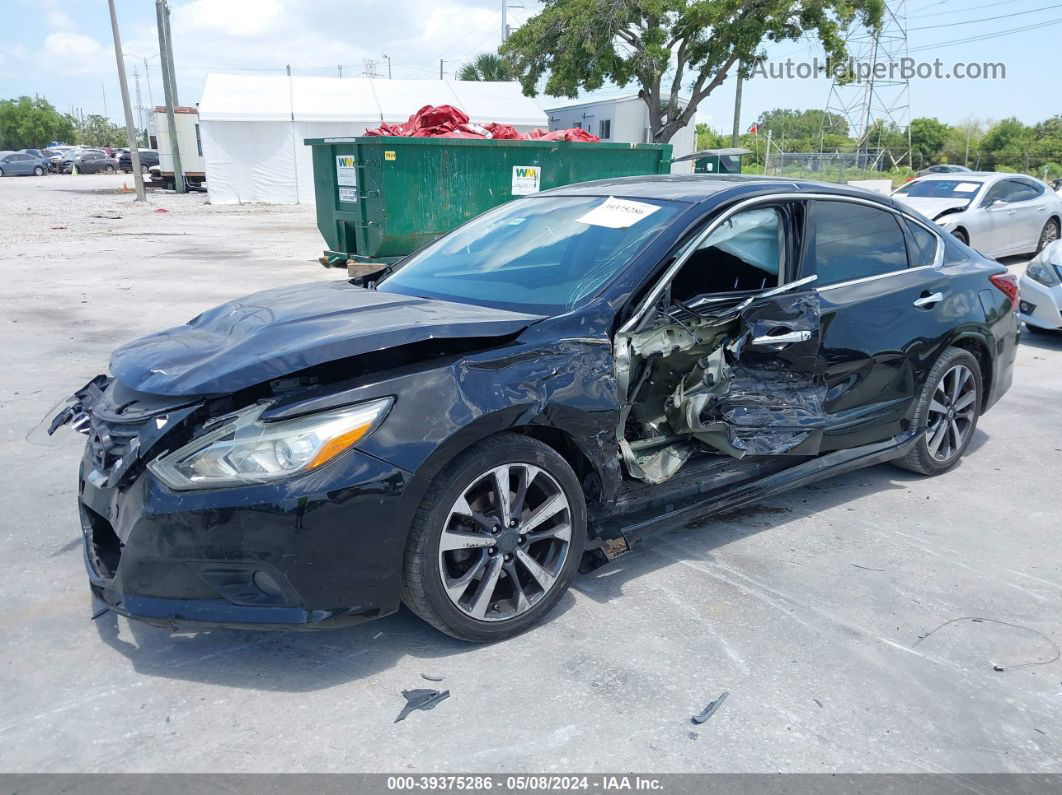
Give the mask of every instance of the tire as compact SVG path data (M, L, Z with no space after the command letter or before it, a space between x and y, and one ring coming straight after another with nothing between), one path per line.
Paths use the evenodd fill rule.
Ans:
M0 177L1 179L4 175L5 176L4 172L2 168L0 168Z
M107 164L104 169L104 173L109 174L114 174L115 172L115 168L111 165Z
M1049 244L1059 239L1059 224L1058 220L1054 218L1050 218L1045 224L1039 238L1035 253L1038 254Z
M406 544L402 600L418 616L449 636L472 642L490 642L512 637L540 621L557 603L577 573L586 537L586 506L580 482L570 466L556 451L539 441L510 432L482 440L453 460L434 478L414 518ZM504 511L498 511L494 472L503 472L510 500ZM519 514L508 527L503 526L506 510Z
M966 246L970 244L969 236L962 228L958 228L952 231L952 235Z
M950 346L931 369L916 406L913 421L913 427L927 427L926 433L921 434L913 449L905 457L892 461L896 466L925 475L937 475L949 471L958 464L975 434L984 394L981 370L977 359L969 351ZM962 379L956 400L953 377ZM966 369L968 379L956 373L960 369ZM944 413L952 410L953 403L957 408L951 413ZM954 433L960 435L957 444Z
M141 164L140 169L140 173L143 175L147 175L149 172L149 168L146 164Z
M33 173L37 176L42 176L46 173L42 166L36 166Z

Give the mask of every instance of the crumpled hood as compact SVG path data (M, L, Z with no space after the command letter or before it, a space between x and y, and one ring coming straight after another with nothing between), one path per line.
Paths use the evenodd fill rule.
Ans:
M945 211L956 209L966 209L971 199L910 197L905 197L898 195L895 198L933 221Z
M515 334L542 317L486 307L373 291L339 280L279 288L258 293L210 309L186 324L144 337L115 350L111 360L111 373L125 385L135 390L160 395L226 394L320 364L386 348L438 338L498 337Z

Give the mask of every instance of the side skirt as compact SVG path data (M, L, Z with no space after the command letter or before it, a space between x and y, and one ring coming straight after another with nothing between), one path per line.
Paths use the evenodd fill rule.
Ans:
M720 512L734 509L762 499L836 475L902 457L915 445L922 431L907 431L883 442L828 453L761 479L739 485L714 499L704 500L702 495L697 495L663 513L650 509L601 522L590 529L598 543L587 549L590 559L585 561L582 570L590 570L629 551L634 544L656 531L671 529Z

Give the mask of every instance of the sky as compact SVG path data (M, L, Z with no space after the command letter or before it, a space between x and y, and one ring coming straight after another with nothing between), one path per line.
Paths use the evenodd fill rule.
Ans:
M448 77L476 54L498 47L502 0L170 0L179 99L182 105L198 102L206 74L212 70L281 75L290 63L295 74L335 76L341 63L344 77L354 77L370 69L386 77L389 61L393 78L437 78L441 58ZM1002 63L1006 79L913 79L910 85L910 117L934 116L948 123L1016 117L1029 124L1060 113L1056 43L1062 30L1062 4L1041 0L889 0L895 11L905 7L911 57L930 62L939 57L946 73L957 63ZM20 24L0 24L0 98L41 94L64 112L78 107L84 114L104 113L117 122L122 118L116 63L106 0L0 0L0 17ZM154 0L116 0L131 94L136 105L134 67L139 73L143 106L162 103ZM746 129L762 111L779 107L802 109L858 104L858 86L831 100L831 80L824 78L754 79L745 83L741 129ZM735 80L731 77L700 105L697 119L727 132L732 124ZM809 61L822 51L812 40L773 44L764 49L769 63ZM510 24L516 27L537 9L535 0L509 0ZM896 88L882 87L882 103L903 105ZM593 96L619 95L638 89L610 87ZM565 100L539 96L543 108L564 104Z

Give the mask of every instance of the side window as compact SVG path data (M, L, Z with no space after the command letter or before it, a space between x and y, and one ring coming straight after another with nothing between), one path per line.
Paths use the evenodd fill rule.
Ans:
M1044 192L1042 187L1034 183L1024 180L1010 180L1013 189L1011 201L1016 202L1033 200L1041 196Z
M1004 180L998 182L989 189L983 201L983 206L989 206L998 201L1003 201L1008 203L1014 201L1015 187L1012 180Z
M934 264L939 243L938 237L918 223L911 221L906 221L913 245L910 252L910 266L915 267Z
M711 294L759 291L780 285L785 263L785 226L783 214L777 207L748 209L730 216L691 254L670 285L672 299L688 301L697 296Z
M864 205L840 201L818 201L815 205L815 223L813 255L818 277L816 284L820 287L906 269L908 262L905 239L897 218L889 212Z

